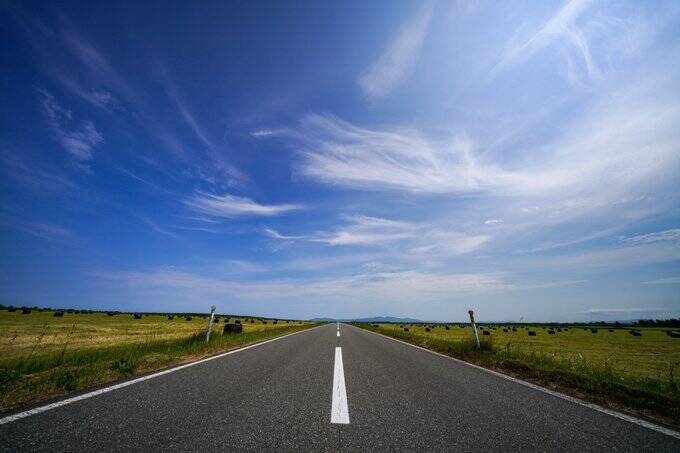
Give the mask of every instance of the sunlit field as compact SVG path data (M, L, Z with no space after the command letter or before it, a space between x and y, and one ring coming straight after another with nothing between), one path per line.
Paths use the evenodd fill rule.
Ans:
M267 339L308 328L315 324L300 321L263 319L248 317L229 317L229 323L241 322L243 333L222 335L226 316L218 316L213 328L210 342L206 342L208 315L143 315L137 320L133 314L81 313L65 313L56 317L53 311L33 311L23 315L21 308L13 312L0 309L0 411L11 410L37 401L178 364Z
M642 335L634 336L629 333L631 329L602 327L558 327L552 328L545 326L519 327L504 326L481 326L478 330L479 337L491 340L497 348L517 351L542 353L575 361L581 361L592 364L611 367L615 372L637 377L668 379L675 370L680 375L680 357L680 338L672 338L665 332L673 329L653 328L636 328ZM430 337L462 341L471 339L472 334L469 326L450 325L448 330L443 326L437 326L426 333L426 326L407 326L412 333L426 335ZM380 329L391 330L403 330L399 325L382 324ZM537 336L529 336L528 331L535 331ZM483 335L483 331L489 332L488 336Z

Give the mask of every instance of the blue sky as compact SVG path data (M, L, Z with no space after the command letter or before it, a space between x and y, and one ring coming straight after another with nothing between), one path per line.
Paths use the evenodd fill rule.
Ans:
M0 177L0 297L3 304L150 311L201 311L216 303L220 311L293 318L387 315L461 321L472 307L480 319L554 321L679 316L680 304L680 5L675 1L603 2L573 0L554 2L218 2L3 2L0 8L1 72Z

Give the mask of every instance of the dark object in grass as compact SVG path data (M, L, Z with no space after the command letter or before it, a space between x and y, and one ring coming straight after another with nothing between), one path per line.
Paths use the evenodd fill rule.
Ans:
M22 314L29 314L31 313L31 309L25 308L22 309Z
M534 331L528 331L528 336L536 336L536 332Z
M483 335L487 336L491 335L491 332L486 330L484 330L482 331Z
M7 308L7 311L10 312L14 312L16 311L16 307L11 306Z
M380 326L377 324L373 324L372 327L377 328Z
M432 330L428 327L426 327L425 330L426 332L430 332Z
M552 330L548 330L547 334L548 333L550 335L555 335L556 332Z
M633 336L634 336L638 337L642 335L641 332L639 332L631 330L631 331L628 332Z
M447 326L445 326L445 330L450 330L450 328L447 324Z
M55 317L63 317L64 313L63 311L55 311L53 315Z
M509 332L508 329L504 328L503 331L504 332L506 333Z
M680 338L680 333L671 331L666 331L666 334L672 338Z
M266 323L268 322L263 320L262 323L264 325L268 324Z
M138 313L134 313L136 314L133 314L134 319L141 319L142 317L142 315Z
M408 327L404 327L403 330L405 332L409 332L409 328Z
M596 329L591 329L591 333L595 334L596 333L599 331Z
M609 332L614 332L614 330L612 329L608 329Z
M172 315L168 315L167 318L169 320L173 320L174 318L174 316Z
M243 327L240 323L233 324L229 323L225 324L223 330L223 334L242 333L243 331Z
M213 319L213 321L215 324L219 323L220 319L216 317Z
M252 324L255 322L252 318L249 322ZM240 321L236 321L239 323L240 323Z
M235 320L235 324L241 324L241 321L239 320ZM255 322L251 320L251 324L253 322Z
M276 320L274 320L272 324L276 324L279 322Z
M107 316L114 316L114 313L112 312L107 312Z
M191 321L192 319L192 317L190 316L185 316L185 320L187 321Z
M562 332L562 329L561 328L557 328L557 332Z
M512 328L512 331L515 332L518 330L516 328Z

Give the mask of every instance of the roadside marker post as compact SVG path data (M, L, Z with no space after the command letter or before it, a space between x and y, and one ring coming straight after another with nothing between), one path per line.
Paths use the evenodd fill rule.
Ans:
M473 310L469 310L468 312L470 317L471 325L472 330L476 348L479 349L480 347L480 343L476 326L474 318L474 314Z
M210 335L214 320L214 315L216 310L216 306L212 304L211 309L211 313L208 326L206 337L206 342L209 342Z

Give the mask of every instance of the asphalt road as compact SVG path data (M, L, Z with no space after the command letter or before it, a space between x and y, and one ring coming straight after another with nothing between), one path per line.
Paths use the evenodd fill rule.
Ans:
M0 425L0 451L138 451L142 450L199 451L233 450L240 451L388 451L398 450L439 451L680 451L678 439L460 363L351 326L340 325L340 336L333 323L69 404ZM341 348L344 393L338 376L337 347ZM332 407L337 413L332 424Z

